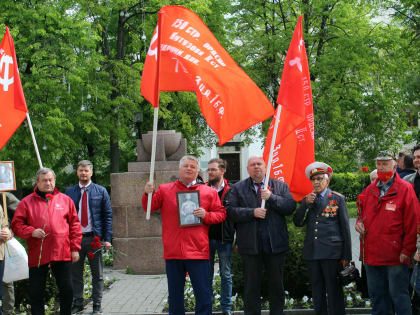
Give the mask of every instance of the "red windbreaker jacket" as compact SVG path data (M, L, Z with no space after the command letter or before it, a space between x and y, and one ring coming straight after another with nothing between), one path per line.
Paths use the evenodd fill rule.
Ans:
M37 194L35 188L33 193L21 200L17 208L12 221L11 226L14 233L27 241L28 253L28 261L29 267L37 267L40 253L42 239L32 237L32 232L36 229L45 227L44 231L47 235L44 239L40 264L41 265L47 264L53 261L71 261L71 252L79 251L81 247L82 234L81 227L74 204L70 197L60 192L55 188L52 199L47 202Z
M411 257L416 249L416 235L417 217L420 213L419 204L413 188L409 183L401 179L396 172L394 182L385 195L380 198L380 190L376 185L378 181L369 185L361 194L358 202L361 209L357 222L363 222L366 232L364 239L362 237L360 242L361 256L364 256L364 263L375 266L386 265L397 265L401 264L399 258L401 253ZM409 260L405 263L409 264Z
M216 190L206 185L193 185L188 188L178 179L176 182L163 184L159 186L158 190L153 193L151 211L155 211L161 208L162 226L162 238L164 249L164 259L209 259L209 244L208 233L209 225L222 222L226 217L226 212L220 201ZM180 227L179 223L178 208L176 196L176 191L190 191L198 190L200 193L200 207L204 208L207 212L202 225L186 227ZM147 194L143 194L142 203L145 212L147 209Z

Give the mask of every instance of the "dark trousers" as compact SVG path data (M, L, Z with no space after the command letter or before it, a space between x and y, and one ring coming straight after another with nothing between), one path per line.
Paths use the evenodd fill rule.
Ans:
M283 314L284 305L285 299L283 281L283 273L285 253L279 254L240 255L242 256L244 271L244 315L250 315L261 314L261 282L263 265L268 275L269 301L271 315Z
M166 260L166 269L168 286L169 315L185 315L184 302L184 291L186 272L188 272L193 288L196 301L195 314L206 315L212 315L212 289L208 280L209 270L209 260L179 260L175 259L171 260Z
M51 262L51 268L54 275L59 292L60 308L60 315L71 315L71 309L73 296L71 278L71 262L68 261ZM29 292L32 315L45 315L44 302L44 296L46 284L46 280L49 268L47 264L36 267L29 268Z
M312 287L312 292L315 311L317 315L345 315L345 310L343 289L337 278L339 270L339 260L327 259L325 260L319 260L307 261L307 263L310 275Z
M14 311L15 298L14 291L14 283L12 282L7 283L3 282L2 282L2 308L3 314L8 315L12 315Z
M392 307L394 307L396 315L411 315L412 313L410 297L408 289L409 277L409 268L406 264L387 266L376 266L365 264L368 284L368 289L372 305L372 315L382 315L391 313Z
M92 249L90 244L93 240L93 236L83 236L81 245L81 249L79 253L80 260L72 265L72 280L74 301L74 305L83 306L83 295L84 283L83 279L84 265L85 260L88 252L96 252L93 259L89 258L88 259L92 276L92 299L94 305L101 305L102 296L104 287L103 272L103 267L104 263L103 261L102 250Z

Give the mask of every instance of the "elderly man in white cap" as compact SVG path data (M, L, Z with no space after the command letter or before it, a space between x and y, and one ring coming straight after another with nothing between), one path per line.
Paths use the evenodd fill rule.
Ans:
M307 177L312 181L313 191L304 198L294 216L293 220L296 226L301 227L306 224L307 231L304 242L303 257L307 262L312 284L312 293L316 315L344 315L345 311L343 289L337 278L338 272L351 261L351 241L347 208L344 196L328 188L333 171L329 165L321 162L314 162L307 166L305 172Z
M388 314L393 305L396 314L401 315L412 314L410 298L408 289L409 281L409 268L410 258L416 250L416 219L419 209L419 204L412 185L400 178L396 172L397 164L391 151L380 151L376 158L378 180L367 187L358 198L361 213L355 227L361 236L361 245L367 277L369 295L372 301L372 315Z

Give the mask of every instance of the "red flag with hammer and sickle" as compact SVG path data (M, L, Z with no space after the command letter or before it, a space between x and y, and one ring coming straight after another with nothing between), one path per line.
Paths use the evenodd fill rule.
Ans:
M277 103L282 106L280 119L273 154L270 177L284 181L289 185L291 194L296 201L301 201L305 195L312 191L312 185L308 178L306 178L305 171L306 166L313 162L315 157L314 150L314 123L313 106L311 86L309 70L305 46L303 38L302 21L303 16L300 16L297 23L287 54L284 65ZM273 137L274 127L276 117L274 117L270 126L267 136L266 144L264 152L264 158L267 162L269 156L270 146Z
M165 6L159 12L158 24L156 28L149 48L144 67L141 82L141 93L155 108L159 105L159 91L191 91L195 92L202 113L208 125L219 137L220 146L231 139L234 135L270 117L274 112L273 106L264 94L245 72L240 68L226 51L199 17L191 10L178 6Z
M19 75L13 40L7 27L6 28L6 32L0 45L0 151L23 121L25 118L28 111Z

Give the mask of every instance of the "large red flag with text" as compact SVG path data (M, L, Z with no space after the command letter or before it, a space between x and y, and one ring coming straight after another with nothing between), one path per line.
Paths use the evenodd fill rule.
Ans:
M158 22L146 58L141 83L141 94L155 107L159 106L159 91L191 91L195 92L203 115L211 129L218 135L220 145L232 139L234 135L270 117L274 112L274 108L264 94L242 69L235 62L223 48L211 32L198 16L190 10L179 6L165 6L159 11Z
M277 104L281 105L281 114L274 148L272 165L270 176L286 182L289 186L292 194L295 200L300 201L304 196L312 191L312 185L305 175L305 169L307 165L313 162L315 158L314 149L314 124L313 107L310 77L308 64L302 29L302 16L300 16L297 23L287 54L282 75L279 92L277 100ZM264 153L264 158L267 163L268 160L270 147L275 121L274 117L268 131Z
M13 40L7 27L6 28L6 32L0 45L0 151L20 125L25 118L28 111L19 75Z

